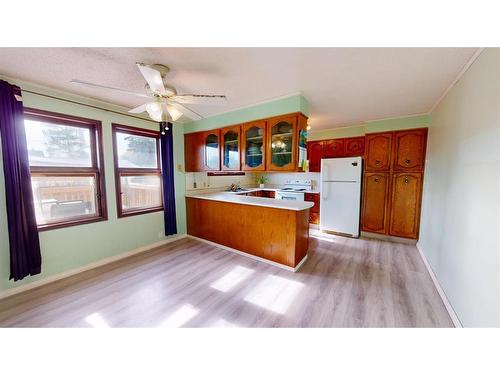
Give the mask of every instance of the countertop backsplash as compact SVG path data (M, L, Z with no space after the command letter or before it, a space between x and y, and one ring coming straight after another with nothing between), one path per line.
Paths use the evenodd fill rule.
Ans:
M281 186L285 184L285 181L290 180L304 180L308 179L312 181L312 186L313 190L319 189L320 173L318 172L312 172L290 173L285 173L281 172L271 173L267 172L265 174L268 179L268 184Z
M245 175L225 176L208 176L206 172L187 172L185 175L187 192L218 191L224 190L229 187L232 183L238 184L242 187L253 187L257 186L256 178L261 175L265 175L268 179L265 185L267 187L280 187L284 185L286 180L309 179L312 181L312 186L314 190L319 188L320 173L312 172L302 173L264 172L260 173L250 172L245 172Z
M243 187L254 186L256 185L256 178L260 174L245 172L245 175L225 176L207 176L207 172L188 172L185 174L186 182L186 191L195 191L208 190L206 191L215 190L215 191L222 190L228 187L233 183L238 184Z

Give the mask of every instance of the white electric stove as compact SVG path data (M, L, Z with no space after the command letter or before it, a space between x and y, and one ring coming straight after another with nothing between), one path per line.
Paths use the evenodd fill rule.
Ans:
M276 194L276 199L291 200L304 201L304 193L308 191L312 190L312 184L311 180L287 180L284 185L282 189L278 190Z

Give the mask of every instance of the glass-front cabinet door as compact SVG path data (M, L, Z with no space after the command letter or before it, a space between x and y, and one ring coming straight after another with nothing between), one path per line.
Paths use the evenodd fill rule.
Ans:
M234 126L225 128L221 129L222 149L222 170L234 171L238 171L241 169L240 160L240 126Z
M270 156L268 160L268 170L296 170L295 161L296 163L296 151L297 143L296 138L297 124L295 116L288 116L270 120L268 124L268 150Z
M209 131L204 133L204 166L206 170L220 170L220 150L219 146L220 130L215 130L213 131Z
M242 169L247 170L264 171L266 167L265 162L266 146L265 148L266 132L266 121L260 121L258 122L249 123L242 126L242 130L243 146L242 151L243 165Z

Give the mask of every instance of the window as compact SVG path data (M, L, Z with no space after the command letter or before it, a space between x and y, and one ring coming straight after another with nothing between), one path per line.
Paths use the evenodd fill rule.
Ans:
M31 179L36 217L39 230L44 230L98 221L107 219L107 214L105 201L104 178L102 167L101 125L99 121L25 108L25 128L31 175Z
M162 187L159 146L159 132L126 126L113 124L113 137L117 203L118 217L122 217L163 210Z

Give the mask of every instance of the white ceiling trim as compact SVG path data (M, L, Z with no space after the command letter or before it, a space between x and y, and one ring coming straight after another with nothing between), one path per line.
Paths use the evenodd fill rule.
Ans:
M485 49L483 46L482 48L478 48L476 52L474 54L464 66L457 76L452 82L446 89L433 105L427 114L431 114L445 97L449 92L462 77L468 70L484 50Z

